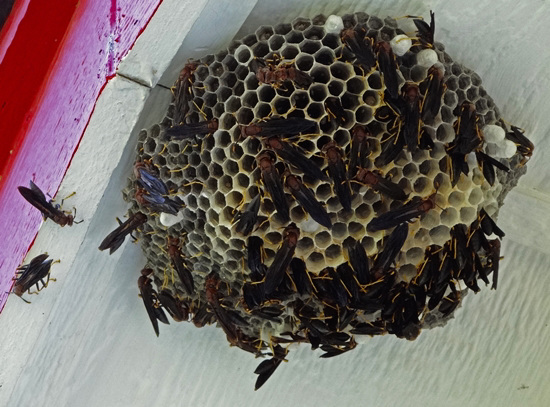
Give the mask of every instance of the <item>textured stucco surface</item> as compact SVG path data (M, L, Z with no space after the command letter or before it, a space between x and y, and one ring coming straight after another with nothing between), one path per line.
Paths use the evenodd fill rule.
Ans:
M60 196L78 190L72 202L85 222L70 229L45 223L29 256L46 251L63 262L53 267L53 276L59 278L28 305L14 297L9 300L0 318L0 405L13 406L174 406L268 406L291 405L314 406L366 405L387 406L547 406L550 402L550 306L548 265L550 260L550 179L543 152L548 148L550 53L541 39L550 36L550 6L541 1L501 1L496 9L493 3L469 0L458 2L432 1L338 2L274 1L243 2L238 27L228 28L227 41L255 30L258 25L287 21L298 15L311 17L319 13L363 11L380 16L436 13L436 35L451 56L477 72L505 118L525 128L537 149L518 188L508 195L498 221L507 234L503 243L499 289L469 295L446 328L426 331L413 343L390 337L376 337L353 352L325 361L304 346L293 350L288 360L259 392L252 392L258 360L235 348L229 348L222 331L211 327L198 330L189 324L162 325L159 339L154 336L135 285L143 260L139 247L128 242L111 257L96 250L100 241L116 224L114 218L126 212L119 192L130 170L136 132L156 121L167 107L155 99L168 89L149 87L118 77L106 86L60 192ZM142 39L157 25L160 35L168 35L181 24L182 14L166 12L175 2L164 2ZM159 70L167 70L180 45L172 42L169 49L157 56ZM188 38L200 38L208 24L191 25ZM137 83L154 84L162 74L153 79L136 68ZM198 20L213 5L211 1L193 15ZM213 25L224 15L209 10ZM166 84L175 80L167 72ZM137 45L134 51L147 53ZM182 54L180 64L188 58Z

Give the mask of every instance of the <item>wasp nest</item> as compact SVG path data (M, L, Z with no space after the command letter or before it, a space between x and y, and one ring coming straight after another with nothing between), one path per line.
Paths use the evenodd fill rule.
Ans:
M173 89L174 100L163 122L139 133L136 171L123 194L132 204L131 212L150 213L141 233L141 243L151 269L144 274L157 285L153 300L179 319L190 319L198 326L218 322L232 344L254 353L268 352L273 357L258 368L260 386L286 355L285 343L306 342L325 351L324 358L355 348L355 335L392 334L414 340L422 327L438 325L451 316L467 289L479 292L478 278L496 288L500 241L503 234L492 220L508 190L516 183L533 148L517 127L507 127L476 73L451 60L440 43L433 43L433 24L416 19L417 39L410 40L398 27L396 21L358 13L341 17L298 18L291 23L263 27L223 51L186 64Z

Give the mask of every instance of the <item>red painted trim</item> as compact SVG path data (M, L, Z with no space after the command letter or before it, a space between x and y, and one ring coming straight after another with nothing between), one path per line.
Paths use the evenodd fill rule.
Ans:
M0 49L7 49L0 71L3 84L0 99L0 118L3 146L12 145L1 153L9 159L9 171L4 170L0 186L0 229L3 235L15 237L0 246L0 310L5 302L5 293L17 266L23 258L41 223L41 217L17 192L17 185L26 185L31 177L44 190L53 195L57 189L75 151L93 110L97 97L109 78L113 76L120 61L129 50L160 4L161 0L112 0L108 2L95 0L53 0L49 2L31 0L8 48L3 42ZM4 28L11 22L10 28L2 31L2 41L8 37L3 35L15 25L23 7L13 10ZM15 144L16 152L10 156L9 151Z

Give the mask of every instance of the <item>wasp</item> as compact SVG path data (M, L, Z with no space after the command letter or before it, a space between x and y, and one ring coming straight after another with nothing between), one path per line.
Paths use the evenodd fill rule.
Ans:
M292 272L292 278L296 286L297 292L301 295L311 294L313 287L312 283L311 278L306 268L305 262L301 259L297 258L293 258L290 263L290 269Z
M510 140L516 144L517 150L523 157L522 162L521 160L520 165L524 165L528 161L532 155L534 150L534 146L532 142L524 135L524 131L519 128L515 126L511 126L511 131L506 131L506 138ZM501 121L503 128L506 130L506 127L502 121Z
M381 151L377 160L380 160L380 165L384 166L388 164L394 160L403 150L405 146L405 142L403 138L398 135L391 137L389 136L381 141Z
M374 190L387 196L391 198L391 199L405 201L408 197L408 196L399 185L396 184L381 176L381 175L363 168L359 168L359 170L356 176L356 180L364 184L371 186Z
M328 165L328 172L334 183L334 189L337 196L345 211L351 211L351 192L348 180L346 174L346 168L343 159L343 152L332 140L323 146L322 150L327 159Z
M490 241L489 242L489 250L487 254L489 262L489 270L491 270L493 274L492 281L492 285L491 289L497 289L498 279L499 265L500 255L501 243L499 239L495 239Z
M339 126L345 126L347 120L345 111L343 107L339 98L332 96L326 99L324 103L327 112L329 116L329 120L333 119L337 122Z
M164 289L156 295L160 303L168 312L170 314L174 321L178 322L187 321L189 314L189 306L182 301L173 297L170 291Z
M359 294L360 287L357 276L355 272L348 263L343 263L338 266L336 270L338 274L339 278L345 289L349 295L352 302L357 298L361 295Z
M246 210L242 212L238 212L234 219L237 221L236 230L237 232L245 236L249 235L252 231L257 221L258 217L258 213L260 206L260 193L249 202Z
M144 305L157 337L159 336L159 330L158 321L168 324L168 320L164 312L158 302L157 294L153 287L152 288L151 280L148 276L153 273L153 270L145 268L141 271L141 275L138 279L138 286Z
M303 208L315 221L329 229L333 226L330 217L323 206L317 201L313 192L303 184L299 177L291 175L288 171L285 175L285 184L294 197Z
M289 210L289 206L284 191L283 184L281 180L281 177L276 168L274 162L275 162L275 158L272 152L266 151L259 154L256 159L261 173L263 183L276 209L281 221L284 223L290 221Z
M398 99L398 90L399 82L397 70L398 70L397 63L391 47L389 43L384 41L381 41L376 44L376 52L379 68L383 76L385 86L391 99Z
M257 236L249 236L247 244L247 265L251 272L250 276L252 280L256 282L262 280L265 275L267 267L263 263L262 257L262 253L263 239Z
M329 342L329 343L322 345L321 349L326 352L319 357L321 358L329 358L341 355L346 352L353 349L357 346L357 343L352 336L342 332L334 332L323 338L323 340ZM344 342L344 338L347 337L347 341ZM339 345L335 345L331 343L339 343Z
M276 253L272 263L267 270L265 280L265 291L267 295L273 294L283 280L286 271L293 257L300 234L299 230L294 223L292 223L283 230L283 243L281 247Z
M254 373L258 375L255 385L255 390L258 390L272 375L277 368L278 368L282 361L284 361L288 351L279 345L277 344L273 349L272 358L262 361L255 370Z
M407 222L422 215L435 207L435 200L437 192L424 199L418 199L414 198L399 208L387 212L371 220L367 226L367 230L374 232L380 230L388 229L398 225L404 222Z
M491 236L494 232L498 237L503 238L505 234L496 224L492 218L488 215L486 211L482 208L479 213L479 219L481 227L486 236Z
M399 225L395 228L387 239L385 239L384 248L375 258L373 268L378 272L384 274L389 270L391 265L395 260L399 254L408 236L408 223L404 222Z
M420 92L418 86L413 83L405 83L402 88L402 98L404 102L402 110L401 108L402 113L401 136L411 152L419 146L420 120Z
M77 224L83 221L74 221L74 216L61 210L58 205L54 206L51 200L48 202L44 194L34 182L30 181L30 189L19 185L18 189L20 193L29 203L40 211L44 219L50 219L62 227L66 225L71 226L75 223ZM76 209L75 214L76 216Z
M172 90L174 97L175 110L173 119L174 123L181 123L189 111L189 103L194 96L192 88L193 82L192 76L199 65L199 61L189 61L180 72L179 76Z
M125 222L121 222L117 217L116 219L120 226L118 227L105 238L99 246L99 250L104 251L102 250L110 249L110 254L114 253L121 245L124 241L126 236L131 233L136 229L147 221L147 216L141 212L134 212Z
M435 26L434 13L430 10L430 16L431 20L429 26L425 21L421 19L412 19L418 31L418 36L422 45L428 48L433 48L434 40Z
M54 262L52 258L48 260L48 254L44 253L33 258L29 264L17 268L17 276L13 292L18 296L22 298L25 302L30 303L29 301L25 300L22 296L27 290L29 294L34 294L29 290L36 284L36 293L47 287L50 280L55 281L55 279L50 277L51 266ZM43 283L41 288L38 283Z
M159 178L158 173L154 166L148 161L141 162L137 161L134 166L134 175L136 176L138 187L135 196L136 200L140 205L149 207L154 210L171 214L176 215L183 205L179 198L174 199L168 198L169 190L165 183Z
M277 66L269 64L269 66L262 58L254 58L249 65L250 69L255 73L259 83L269 84L278 87L282 86L287 80L294 82L298 87L305 88L309 87L313 82L313 78L308 74L295 68L291 63L281 64Z
M417 302L414 296L409 291L406 282L400 282L391 289L383 309L381 316L386 322L386 328L388 332L395 335L400 338L404 338L410 340L414 340L421 332L420 322L417 317L422 310L418 308Z
M352 136L350 154L350 160L348 170L348 177L351 178L356 174L358 167L365 167L367 164L367 159L369 146L368 141L368 137L372 137L372 133L366 128L360 125L356 125L352 130Z
M248 282L243 285L243 299L248 309L252 310L261 305L265 301L267 296L265 290L265 286L263 282L257 282L252 283Z
M317 126L316 122L297 117L292 117L290 118L276 118L261 122L240 126L241 130L241 136L244 138L251 136L256 137L270 137L274 136L285 135L288 137L297 135L301 133L317 133Z
M241 331L236 324L237 323L245 322L242 321L229 311L224 308L220 302L219 288L220 280L216 273L212 273L206 278L205 285L206 298L217 320L227 337L227 339L231 344L251 353L258 354L258 350L251 342Z
M355 62L365 73L369 73L376 64L376 57L373 50L374 44L373 38L367 37L364 29L358 28L348 28L350 29L343 30L341 34L341 40L345 45L347 50L351 52L355 58Z
M460 114L458 119L454 124L456 136L453 142L447 146L447 152L464 155L468 154L479 149L483 141L478 127L479 118L475 110L475 106L466 100L460 107Z
M369 260L365 250L362 244L358 241L354 241L348 244L347 245L348 260L356 275L358 281L361 285L365 285L369 283L371 279L370 274Z
M194 292L194 283L193 276L191 272L185 263L185 261L179 245L180 243L178 238L174 237L167 237L167 243L168 253L173 267L176 271L184 288L188 295L192 295Z
M289 164L303 171L308 176L314 180L324 180L327 178L315 163L304 155L303 152L277 137L272 137L267 140L267 146L276 152L276 154Z
M212 119L206 121L195 123L186 123L178 125L173 126L165 130L165 137L168 139L181 140L194 138L196 136L205 136L214 132L218 129L218 119Z
M496 176L494 167L506 172L510 171L509 167L499 161L480 151L476 151L476 158L484 176L484 177L491 186L494 184Z
M447 296L442 299L438 309L443 315L443 317L449 316L452 312L456 310L461 301L461 297L460 293L453 284L451 287L451 293Z
M382 335L386 333L385 321L380 319L370 322L363 322L355 324L354 328L350 330L350 334L363 335L370 335L368 336Z
M422 85L425 84L426 88L421 106L421 118L424 123L432 123L439 112L443 95L447 87L444 81L444 75L443 71L435 66L432 66L428 71L428 75Z
M437 245L430 245L425 249L424 260L418 267L416 276L413 278L412 283L420 287L424 287L428 285L436 275L439 269L441 263L440 254L442 247Z
M142 206L147 207L152 211L168 213L174 215L176 215L183 206L179 198L173 199L159 195L152 195L143 188L137 188L134 196L136 201Z

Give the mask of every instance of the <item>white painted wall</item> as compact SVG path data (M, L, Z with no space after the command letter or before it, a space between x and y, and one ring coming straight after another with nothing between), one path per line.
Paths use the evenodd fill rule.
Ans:
M386 406L550 406L550 294L550 237L550 168L545 162L550 126L550 53L545 41L550 35L550 4L535 0L490 2L486 1L275 1L165 0L152 21L118 71L121 75L106 86L58 195L79 191L73 201L85 223L62 229L49 222L44 224L29 257L45 251L63 262L54 266L53 275L59 279L27 305L15 297L9 300L0 318L0 406L338 406L361 405ZM499 290L468 295L456 316L445 328L426 331L413 343L390 337L377 337L354 351L331 360L322 360L305 345L289 353L289 359L258 393L252 390L256 376L251 374L259 362L240 350L229 348L222 331L211 327L198 330L190 324L162 325L160 338L155 337L137 293L136 280L144 262L139 247L128 242L111 257L96 250L102 238L116 226L114 217L126 211L119 192L130 170L137 132L159 120L166 108L167 89L157 85L170 86L186 59L217 51L231 40L254 31L259 25L289 21L296 16L364 11L381 17L428 13L430 8L436 12L437 40L443 42L451 56L479 73L505 118L524 128L538 148L519 187L509 195L498 220L505 233Z

